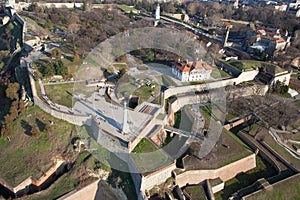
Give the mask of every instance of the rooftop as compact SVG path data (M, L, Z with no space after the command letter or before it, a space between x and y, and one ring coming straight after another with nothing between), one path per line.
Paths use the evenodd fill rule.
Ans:
M201 60L199 61L188 61L173 63L173 67L174 66L181 71L185 72L189 72L195 69L199 69L212 70L212 67L205 62Z

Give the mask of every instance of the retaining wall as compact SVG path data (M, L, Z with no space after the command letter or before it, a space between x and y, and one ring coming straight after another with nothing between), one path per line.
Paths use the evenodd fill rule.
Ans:
M197 91L210 90L224 87L230 85L237 85L243 82L254 80L254 79L257 75L260 72L257 70L252 70L254 71L242 72L237 78L233 78L214 82L201 84L195 85L190 85L186 86L174 87L170 88L165 91L163 96L165 100L172 96L177 96L178 94L182 94L190 92L192 93Z
M240 173L249 171L250 170L256 167L256 163L255 154L251 154L251 155L237 161L229 164L223 167L217 169L207 170L195 170L187 171L181 174L177 175L176 180L179 187L182 187L188 184L198 184L207 179L211 179L220 178L224 181L227 181L233 178Z
M148 175L144 176L142 176L141 189L142 191L151 189L152 188L156 185L158 185L165 182L171 175L172 171L176 169L176 163L175 161L169 165L154 172Z
M242 140L244 142L249 146L250 146L255 152L258 148L259 150L258 154L274 167L276 169L277 173L280 173L281 170L279 164L278 166L277 161L272 158L273 157L266 154L269 152L265 152L264 148L263 150L259 143L257 144L255 144L256 140L252 141L249 137L251 137L245 134L246 133L239 132L238 135Z

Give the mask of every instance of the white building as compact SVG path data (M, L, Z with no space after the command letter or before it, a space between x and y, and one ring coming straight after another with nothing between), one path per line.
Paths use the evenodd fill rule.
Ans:
M173 64L172 67L172 72L175 76L175 77L184 82L195 81L205 80L210 79L210 75L212 71L212 67L210 66L206 63L201 60L202 61L178 62Z

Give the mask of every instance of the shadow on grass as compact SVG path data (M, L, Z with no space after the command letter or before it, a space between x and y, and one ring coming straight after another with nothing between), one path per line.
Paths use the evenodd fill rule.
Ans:
M65 90L66 93L72 97L73 97L72 93L67 90Z
M21 124L22 128L25 130L24 133L29 136L33 136L32 135L31 131L32 127L27 121L23 120L22 119Z
M35 118L35 122L38 127L39 131L44 131L46 126L46 124L37 118Z

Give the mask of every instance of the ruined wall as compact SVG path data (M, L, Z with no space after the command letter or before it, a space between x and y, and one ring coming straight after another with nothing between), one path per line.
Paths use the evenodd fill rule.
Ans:
M9 190L15 195L17 196L21 196L27 194L29 191L30 193L30 186L33 186L39 189L41 189L42 185L53 175L57 172L56 171L66 162L63 160L56 160L56 161L55 165L50 168L44 175L37 180L33 179L32 176L29 177L23 181L18 185L15 187L14 187L7 185L5 181L1 179L0 180L0 184L2 185Z
M232 99L240 97L244 97L253 95L257 95L264 96L267 92L270 86L266 85L252 84L254 85L242 86L227 86L226 90L227 92L227 98Z
M237 161L229 164L223 167L217 169L207 170L195 170L187 171L181 174L177 175L176 180L179 187L183 187L187 184L198 184L203 181L207 179L211 179L220 178L224 181L227 181L233 178L238 174L242 172L246 172L256 167L256 163L255 154L251 154L251 155Z

